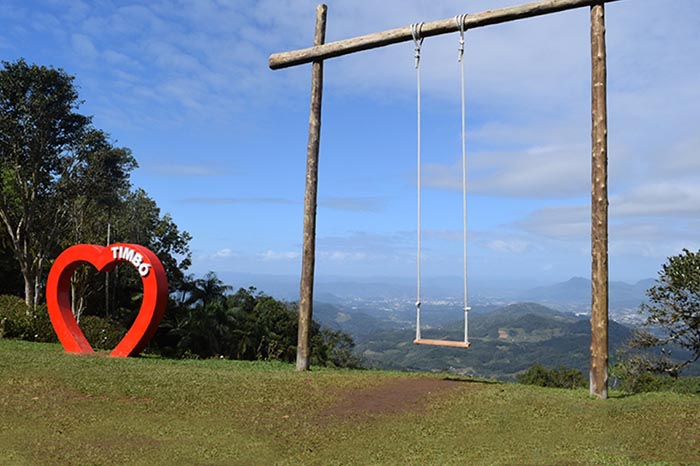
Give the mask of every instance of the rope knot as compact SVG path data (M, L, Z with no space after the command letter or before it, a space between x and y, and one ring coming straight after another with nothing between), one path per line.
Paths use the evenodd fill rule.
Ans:
M413 23L411 26L411 32L415 47L415 55L414 53L415 61L415 66L417 70L420 65L420 57L421 47L424 39L422 36L422 29L425 22L421 22L417 23Z
M463 59L464 53L465 38L464 40L465 26L465 21L468 15L469 14L462 14L455 16L455 22L459 28L460 36L458 54L458 60L460 63Z

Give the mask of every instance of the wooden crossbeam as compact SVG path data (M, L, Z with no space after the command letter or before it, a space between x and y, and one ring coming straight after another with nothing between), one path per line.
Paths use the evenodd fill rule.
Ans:
M415 339L412 343L419 345L424 345L439 346L448 347L465 348L465 349L470 347L469 343L462 341L454 341L431 339L424 339Z
M308 48L273 54L269 58L269 68L274 69L280 69L340 56L412 40L411 25L404 27L324 44ZM470 29L522 19L594 5L612 2L620 0L543 0L516 6L470 14L464 20L465 29ZM459 31L458 26L453 18L424 23L421 32L422 37L429 37Z

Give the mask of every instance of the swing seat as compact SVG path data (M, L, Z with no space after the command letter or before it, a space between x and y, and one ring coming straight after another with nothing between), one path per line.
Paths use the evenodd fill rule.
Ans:
M454 341L431 339L422 339L415 339L412 343L419 345L427 345L438 346L451 347L462 348L466 349L470 347L470 343L462 341Z

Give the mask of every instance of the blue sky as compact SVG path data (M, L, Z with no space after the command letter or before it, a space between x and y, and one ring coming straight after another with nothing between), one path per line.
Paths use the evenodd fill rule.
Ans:
M140 165L131 179L147 191L181 228L192 233L193 273L206 271L294 275L299 274L310 78L310 66L271 72L266 65L270 53L306 47L312 43L316 2L307 0L215 1L42 1L4 0L0 13L0 57L59 67L76 76L85 113L93 115L95 126L110 133L117 144L131 148ZM545 282L590 275L590 65L588 8L466 32L469 176L469 274L476 280L532 280ZM629 281L654 276L667 256L700 247L700 6L696 0L624 0L606 6L608 65L610 236L610 278ZM317 276L413 276L415 268L415 76L412 44L406 43L327 61L326 66L319 186ZM461 271L461 197L458 35L427 39L423 46L423 201L424 275L460 275ZM329 0L327 41L458 15L512 5L518 1Z

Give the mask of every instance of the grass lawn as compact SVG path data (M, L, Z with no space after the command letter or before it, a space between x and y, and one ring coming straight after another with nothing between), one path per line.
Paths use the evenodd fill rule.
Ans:
M446 380L444 376L372 371L317 370L298 374L291 365L263 362L238 362L222 360L177 361L152 358L116 359L102 355L82 356L65 354L60 345L0 340L0 465L104 465L127 464L159 465L348 464L547 464L593 464L630 465L700 464L700 396L663 393L613 397L605 402L588 398L587 390L570 391L482 381Z

